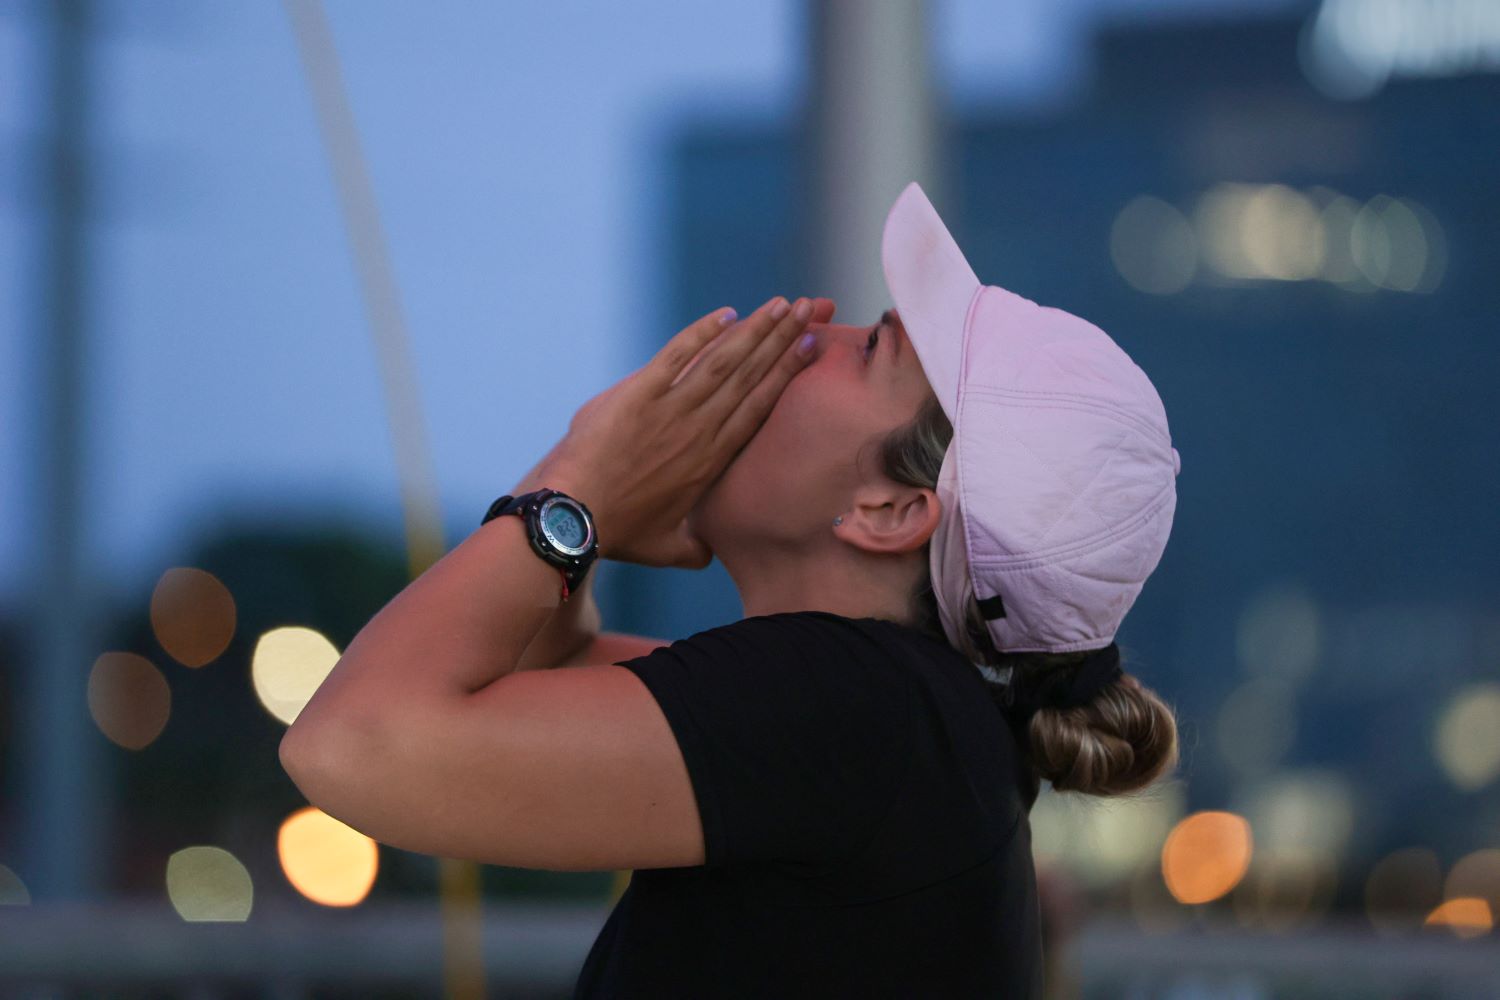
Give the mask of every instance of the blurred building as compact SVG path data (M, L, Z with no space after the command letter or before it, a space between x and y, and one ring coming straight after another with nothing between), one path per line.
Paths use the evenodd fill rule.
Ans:
M1086 317L1108 331L1151 377L1163 397L1183 464L1173 541L1119 635L1135 672L1178 704L1190 808L1273 808L1286 788L1319 789L1313 800L1336 803L1347 827L1329 847L1358 869L1390 847L1414 841L1457 852L1491 842L1500 828L1500 795L1455 778L1436 731L1467 684L1495 676L1500 634L1500 493L1497 312L1500 308L1493 235L1500 230L1500 190L1492 180L1500 143L1500 74L1414 75L1394 73L1353 100L1328 97L1315 49L1333 44L1306 18L1154 23L1105 28L1096 38L1091 86L1074 106L1034 118L977 111L945 122L949 201L939 205L981 279ZM774 294L816 294L797 207L806 195L803 144L783 123L699 118L683 122L663 163L670 221L660 296L664 317L694 315L723 301L749 308ZM612 566L600 586L610 628L675 638L737 618L742 609L731 581L717 562L704 573ZM878 246L846 248L879 268Z

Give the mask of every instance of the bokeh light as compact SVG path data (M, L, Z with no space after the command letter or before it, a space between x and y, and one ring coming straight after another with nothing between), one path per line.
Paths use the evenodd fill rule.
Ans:
M1174 824L1185 812L1185 789L1181 782L1166 781L1152 788L1149 794L1139 796L1083 800L1074 795L1049 792L1040 795L1031 812L1033 854L1038 864L1056 865L1084 884L1095 887L1106 886L1127 877L1142 866L1154 871L1159 847Z
M166 873L166 890L172 906L185 921L243 921L249 918L253 903L253 883L243 864L228 851L212 846L191 846L174 852L169 858Z
M1333 770L1310 769L1284 770L1245 786L1235 795L1235 803L1254 829L1258 848L1279 854L1313 852L1336 858L1343 857L1353 832L1356 812L1354 795L1345 776Z
M309 806L294 813L283 822L278 833L277 849L283 872L290 883L307 899L329 906L353 906L362 901L373 886L379 867L378 847L375 841L316 808Z
M1324 280L1355 291L1373 291L1374 286L1365 281L1355 263L1352 250L1352 230L1362 204L1348 195L1321 189L1327 196L1321 211L1321 222L1325 235L1325 253L1320 277Z
M1434 852L1424 847L1414 846L1397 850L1382 858L1371 870L1366 880L1364 893L1367 917L1381 933L1398 933L1410 931L1420 926L1430 912L1440 904L1442 891L1441 867Z
M1303 280L1316 276L1323 263L1325 238L1318 211L1308 197L1284 184L1269 184L1252 188L1242 206L1240 240L1244 254L1252 266L1255 275L1283 280Z
M101 734L125 749L138 750L153 742L166 725L171 713L171 697L169 685L162 673L146 658L130 652L110 651L96 657L87 681L87 701L90 714Z
M1318 603L1307 586L1299 581L1289 581L1260 591L1247 602L1237 619L1235 641L1238 660L1248 674L1279 679L1293 685L1299 684L1312 674L1323 651L1324 631Z
M1242 776L1258 776L1266 773L1281 761L1293 743L1296 733L1296 702L1293 689L1285 682L1275 678L1255 678L1232 691L1221 707L1214 733L1220 754L1235 772Z
M1480 898L1487 902L1492 913L1500 913L1500 849L1482 849L1464 856L1453 866L1444 882L1443 895L1448 900L1466 897Z
M200 667L219 657L232 641L236 625L236 607L230 592L213 574L192 567L175 567L166 571L157 582L150 603L150 621L157 640L168 654L187 667Z
M1242 817L1226 811L1201 811L1186 817L1171 830L1161 851L1161 870L1167 888L1179 902L1187 904L1205 903L1221 897L1233 889L1246 873L1252 856L1251 825Z
M1424 926L1440 926L1449 928L1458 936L1468 938L1481 936L1493 928L1493 917L1488 901L1478 898L1462 897L1445 901L1431 912L1424 922Z
M259 700L272 715L290 726L337 663L341 655L333 643L316 630L298 626L286 626L272 629L261 636L253 650L251 666L252 684Z
M1110 251L1117 270L1132 286L1147 293L1166 294L1181 291L1200 273L1239 282L1326 280L1347 291L1432 292L1440 282L1447 259L1447 240L1435 215L1413 198L1378 194L1363 202L1320 184L1303 191L1285 184L1221 181L1199 193L1188 215L1159 198L1143 195L1132 199L1117 215L1111 228Z
M1154 294L1170 294L1181 291L1191 283L1197 269L1198 253L1197 238L1189 221L1180 211L1160 198L1143 195L1132 199L1117 215L1111 227L1110 250L1116 269L1127 282L1139 290Z
M1500 684L1488 682L1467 687L1454 696L1440 715L1434 738L1434 752L1443 771L1452 783L1463 791L1475 791L1490 783L1500 772Z

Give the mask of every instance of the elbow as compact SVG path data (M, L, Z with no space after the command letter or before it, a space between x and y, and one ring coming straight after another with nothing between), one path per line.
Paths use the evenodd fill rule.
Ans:
M342 805L331 800L339 788L350 788L355 775L352 770L365 756L355 744L355 734L346 729L332 732L306 725L305 721L293 723L283 735L278 747L278 755L282 768L309 803L328 813Z
M320 766L320 759L325 765L328 755L320 744L314 744L313 735L307 727L300 728L294 723L284 734L279 744L278 755L281 766L298 790L313 804L318 805L315 795L314 768Z

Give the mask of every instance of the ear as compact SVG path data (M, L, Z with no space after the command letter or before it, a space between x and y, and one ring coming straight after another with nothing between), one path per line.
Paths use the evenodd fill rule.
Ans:
M852 509L844 515L843 522L832 529L843 540L868 551L897 553L916 550L928 542L939 522L940 502L934 490L888 482L861 486L856 492Z

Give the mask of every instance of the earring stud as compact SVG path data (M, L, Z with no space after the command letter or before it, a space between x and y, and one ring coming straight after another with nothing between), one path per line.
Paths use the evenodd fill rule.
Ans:
M836 516L833 520L834 525L838 525L842 523L842 516Z

